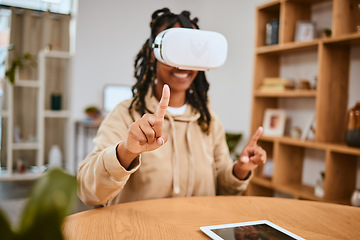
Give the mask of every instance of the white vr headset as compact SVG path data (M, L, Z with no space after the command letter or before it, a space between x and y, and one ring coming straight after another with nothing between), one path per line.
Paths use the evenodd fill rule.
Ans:
M227 56L227 40L222 34L215 32L195 29L183 28L170 28L159 33L156 37L152 46L154 54L157 60L165 64L185 70L196 70L203 71L219 67L224 64Z

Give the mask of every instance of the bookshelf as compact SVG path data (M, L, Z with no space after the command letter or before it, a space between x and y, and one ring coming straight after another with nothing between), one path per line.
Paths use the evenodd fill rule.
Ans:
M258 143L268 152L268 158L272 160L273 168L271 176L264 176L264 166L257 169L246 194L251 195L273 196L275 192L280 192L296 198L346 204L350 204L351 195L356 188L357 166L360 155L360 149L346 146L344 139L346 127L346 113L349 108L348 104L350 81L351 54L354 48L360 47L360 32L356 31L355 15L358 14L355 7L356 1L350 0L277 0L258 6L256 10L256 19L255 58L252 101L251 132L255 132L258 126L262 125L265 110L269 108L278 109L285 105L294 112L298 108L294 105L294 100L302 102L310 101L312 106L311 111L316 115L315 131L314 138L310 140L300 140L286 135L281 137L262 136ZM306 53L314 55L316 60L313 67L317 73L316 88L307 90L288 90L273 92L260 90L264 78L282 77L283 58L296 56ZM318 37L306 42L294 42L297 21L313 21L313 9L319 4L325 4L331 8L330 17L332 36L326 38ZM322 161L324 166L325 177L324 182L324 194L321 198L315 194L314 186L303 183L303 171L306 154L309 150L320 152L323 157ZM272 45L265 45L266 23L275 18L279 20L279 43ZM359 77L355 81L360 81Z

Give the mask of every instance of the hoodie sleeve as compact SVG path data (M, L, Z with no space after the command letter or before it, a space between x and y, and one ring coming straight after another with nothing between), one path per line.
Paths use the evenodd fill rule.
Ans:
M252 174L245 180L239 180L233 173L233 169L235 162L231 159L228 147L226 142L225 131L222 125L216 116L212 113L212 128L211 130L213 135L214 147L215 168L217 179L217 194L222 195L239 195L243 193L246 189L251 178Z
M132 163L128 169L125 169L119 162L116 156L116 147L127 135L127 130L130 124L133 122L131 117L128 112L126 105L121 103L104 119L93 141L95 145L93 150L81 163L79 167L77 176L78 182L78 196L85 204L95 206L108 204L111 200L115 198L120 191L124 186L132 173L136 171L140 165L140 157L137 157Z

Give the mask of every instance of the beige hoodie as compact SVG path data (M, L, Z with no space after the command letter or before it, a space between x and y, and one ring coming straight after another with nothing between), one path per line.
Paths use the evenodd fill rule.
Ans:
M169 197L200 196L212 196L218 194L240 194L246 189L249 179L241 181L233 175L233 162L230 157L225 138L225 132L218 118L212 113L211 129L210 134L203 133L197 122L200 115L197 111L189 105L182 116L174 116L167 112L165 117L163 130L168 134L168 140L165 145L153 151L142 153L131 165L127 171L118 162L115 149L120 142L127 137L127 132L130 124L141 116L138 112L132 111L133 118L127 110L132 100L128 100L119 104L103 121L94 140L95 148L79 166L77 178L79 182L78 195L86 205L108 205L131 201ZM146 97L147 108L150 113L154 113L159 101L149 92Z

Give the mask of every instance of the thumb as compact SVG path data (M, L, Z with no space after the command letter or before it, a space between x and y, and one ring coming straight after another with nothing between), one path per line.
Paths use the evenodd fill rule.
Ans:
M242 163L248 163L250 162L250 158L253 154L254 150L252 146L247 145L243 150L242 154L240 155L239 160Z
M248 163L250 161L249 156L243 155L245 156L241 156L240 158L240 162L243 163Z
M157 138L156 141L156 142L159 146L160 147L166 143L168 139L167 140L167 135L165 134L163 134L163 136Z

